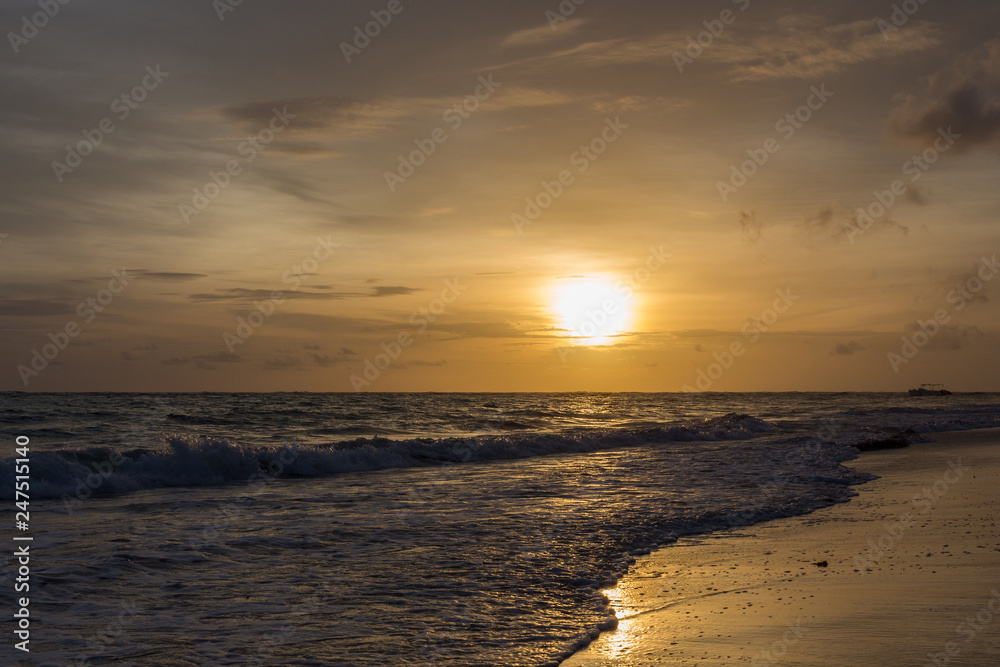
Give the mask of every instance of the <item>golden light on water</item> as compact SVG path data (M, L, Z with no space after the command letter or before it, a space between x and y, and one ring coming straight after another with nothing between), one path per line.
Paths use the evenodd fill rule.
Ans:
M629 290L606 278L597 276L572 277L560 282L554 290L551 307L557 321L557 326L578 345L590 346L611 344L615 338L629 331L633 316L633 298Z

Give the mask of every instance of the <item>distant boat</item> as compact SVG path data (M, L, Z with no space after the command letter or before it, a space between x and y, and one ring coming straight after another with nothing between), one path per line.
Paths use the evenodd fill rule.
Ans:
M912 389L908 390L909 396L943 396L950 395L953 393L943 388L944 384L928 384L926 383L921 385L918 389Z

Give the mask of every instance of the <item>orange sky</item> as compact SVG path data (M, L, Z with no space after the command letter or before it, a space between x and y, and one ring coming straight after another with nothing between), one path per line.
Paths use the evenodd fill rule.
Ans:
M0 63L2 169L0 390L618 391L899 390L924 382L943 382L957 391L996 390L1000 333L992 259L1000 250L997 212L1000 46L995 2L928 3L903 22L889 4L795 2L586 2L562 17L558 2L416 3L335 3L244 3L219 17L210 2L112 2L115 11L67 5L30 39L14 39ZM17 2L0 7L2 26L16 34L33 4Z

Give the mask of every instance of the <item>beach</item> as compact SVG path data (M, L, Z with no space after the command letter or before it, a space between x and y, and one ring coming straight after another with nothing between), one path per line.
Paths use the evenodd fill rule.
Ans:
M1000 538L995 511L1000 481L1000 428L933 434L933 440L903 449L868 452L847 465L881 477L855 488L859 495L848 502L808 514L684 539L639 559L624 579L607 593L619 618L619 626L561 664L565 667L752 664L856 666L877 665L1000 665Z

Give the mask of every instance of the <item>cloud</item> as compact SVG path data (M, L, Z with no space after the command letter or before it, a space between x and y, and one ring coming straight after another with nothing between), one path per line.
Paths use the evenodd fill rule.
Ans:
M160 363L166 366L178 366L187 364L191 362L191 359L187 357L173 357L171 358L162 360Z
M281 292L284 298L290 300L340 300L354 298L383 297L412 294L423 290L402 286L376 286L370 293L354 292L310 291L304 289ZM232 288L218 290L214 293L198 293L187 295L190 300L201 303L220 302L226 302L247 303L256 300L267 300L272 298L274 290L260 289Z
M830 204L824 204L815 214L807 216L796 224L796 228L804 238L807 244L812 244L820 242L836 242L848 240L848 230L852 227L858 227L858 222L855 216L857 211L851 212ZM908 235L909 229L898 222L887 213L876 219L866 228L862 227L868 233L879 230L894 229Z
M936 285L942 289L959 295L966 304L983 303L989 303L989 296L982 288L983 282L978 273L980 263L974 263L970 270L950 272L940 276L934 270L929 270ZM978 284L981 291L974 292L969 287Z
M343 96L312 96L314 97L284 98L223 106L218 109L222 117L241 126L245 130L255 133L269 125L275 116L275 109L295 116L283 131L291 133L333 128L361 134L387 129L395 118L405 115L398 106L376 101L369 101Z
M919 206L925 206L928 202L929 196L926 188L923 188L915 184L911 183L906 186L903 196L904 200Z
M202 355L194 357L194 359L204 361L210 363L214 362L225 363L242 363L247 361L237 354L225 351L220 351L212 355Z
M832 353L836 355L840 355L847 356L852 355L856 352L866 349L863 345L856 341L851 341L847 343L840 343L836 345Z
M579 29L587 21L577 18L560 23L557 30L547 24L542 26L525 29L508 34L501 42L502 47L528 46L545 42L568 36Z
M1000 39L995 38L956 63L944 68L929 78L925 91L919 96L907 96L890 117L887 129L889 137L901 143L925 148L933 144L939 135L939 131L949 129L961 136L953 147L956 152L962 152L984 145L997 143L1000 138Z
M303 362L300 358L288 355L280 357L269 358L264 361L263 367L267 370L284 370L300 368L303 366Z
M329 141L354 140L387 133L412 118L428 114L438 116L474 91L477 83L471 80L467 91L433 97L403 96L366 100L337 96L284 98L218 107L205 112L209 119L213 116L236 125L243 131L255 134L270 123L276 109L297 115L282 132L282 142L277 146L269 146L268 151L310 158L339 155L329 149ZM502 86L497 94L484 109L493 112L516 108L542 107L573 102L574 98L555 91L527 87L505 86L503 81L497 81Z
M464 322L466 323L440 323L439 330L452 334L460 338L514 338L537 337L542 336L518 328L509 322L488 322L476 323Z
M371 296L380 297L402 295L408 295L422 290L416 288L412 288L401 286L379 286L374 288L374 292Z
M133 272L138 274L145 279L149 280L169 282L185 282L207 277L208 274L175 272L157 272L144 269L132 269L128 272Z
M188 295L189 299L199 302L217 302L221 301L248 302L257 299L271 299L274 292L274 290L258 289L232 288L223 290L218 290L214 293L200 293ZM284 299L291 299L337 300L354 297L371 296L358 293L324 292L313 292L302 290L286 291L282 292Z
M741 226L744 240L750 243L756 243L761 237L762 223L756 219L755 211L740 211L739 222Z
M432 362L417 360L406 362L400 365L401 368L412 367L441 367L447 365L447 360L440 360Z
M1 299L0 304L0 315L20 317L35 317L74 314L74 310L71 306L57 302L42 300L27 300Z
M430 217L449 214L456 210L452 207L438 207L436 208L427 208L421 209L417 216L421 217Z
M969 346L977 339L982 338L984 334L976 326L955 324L956 325L943 325L934 336L930 337L928 342L922 349L930 351L954 351L961 350ZM918 332L927 333L915 322L907 325L906 332L911 335Z
M342 347L338 354L332 356L328 355L315 353L309 355L317 366L324 367L330 367L347 362L352 361L357 357L356 353L346 347Z
M895 57L932 48L940 44L943 33L941 29L929 22L908 26L905 38L885 40L874 21L866 19L852 22L831 24L825 18L818 16L790 16L778 20L776 24L757 34L746 37L735 35L733 41L721 41L706 50L705 58L731 64L735 70L734 81L749 81L788 78L808 79L839 72L850 66L884 58Z
M822 16L799 15L780 19L765 29L734 31L703 49L700 60L717 62L727 66L733 81L752 81L795 78L808 79L840 72L849 66L883 58L894 57L932 48L940 43L943 31L931 23L908 25L906 38L885 40L873 19L834 24ZM693 26L687 30L641 38L619 38L588 42L541 56L508 63L499 67L521 67L544 64L548 61L561 61L572 67L586 68L643 63L674 62L674 54L683 54L689 37L703 28Z

